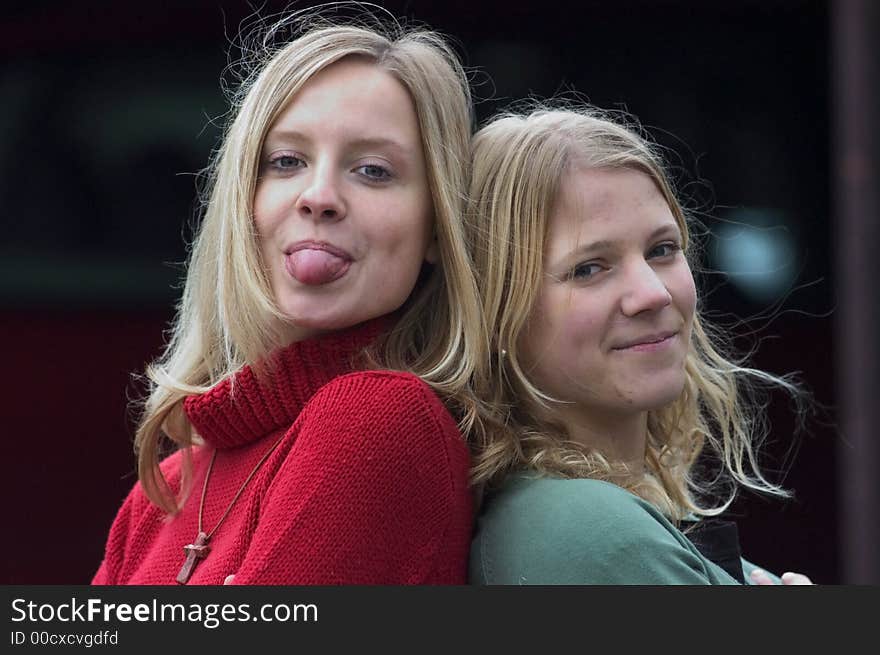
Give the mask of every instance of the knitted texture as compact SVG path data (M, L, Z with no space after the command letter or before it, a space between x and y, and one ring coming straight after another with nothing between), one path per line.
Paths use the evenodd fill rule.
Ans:
M92 584L173 584L184 559L183 546L193 542L198 532L199 499L213 448L218 451L206 494L203 530L212 531L250 471L280 437L282 441L257 472L210 540L210 554L197 565L188 584L221 584L227 575L235 573L235 584L465 584L473 508L467 482L470 456L455 422L433 391L414 374L385 371L351 372L352 358L375 338L385 324L380 319L343 332L292 344L274 355L268 373L259 376L247 366L230 381L223 381L206 393L185 399L185 412L206 445L193 448L194 488L181 512L170 519L147 499L138 483L130 492L111 527L104 558ZM173 489L180 485L180 451L160 464Z

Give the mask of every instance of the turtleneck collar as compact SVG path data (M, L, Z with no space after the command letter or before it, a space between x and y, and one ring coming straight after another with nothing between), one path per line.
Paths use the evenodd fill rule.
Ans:
M272 353L265 373L257 375L251 366L245 366L232 377L222 380L205 393L188 396L184 402L184 410L196 431L206 442L218 449L237 447L256 441L276 430L289 427L296 420L304 406L319 389L336 377L352 372L354 358L393 324L392 316L383 316L347 329L292 343Z

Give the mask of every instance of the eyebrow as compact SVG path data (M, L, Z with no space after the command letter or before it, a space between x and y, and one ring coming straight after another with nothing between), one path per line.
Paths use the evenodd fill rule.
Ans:
M389 137L376 136L374 137L360 137L345 141L348 147L374 149L389 149L397 152L401 155L408 157L412 154L411 149L406 147L396 140ZM295 130L272 130L267 134L264 145L272 141L297 141L311 144L314 140L305 133Z
M578 247L569 253L569 256L581 256L589 254L595 251L610 249L614 248L618 243L611 240L599 240ZM673 232L681 239L681 234L677 223L666 223L651 232L647 237L647 241L651 241L669 232Z

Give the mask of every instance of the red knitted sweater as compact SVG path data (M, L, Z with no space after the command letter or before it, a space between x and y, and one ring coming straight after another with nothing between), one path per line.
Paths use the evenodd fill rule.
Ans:
M202 487L213 449L218 449L204 504L203 529L210 533L253 467L280 436L282 441L256 473L209 542L210 552L196 567L188 584L221 584L226 576L235 573L235 584L465 584L473 508L467 483L469 455L456 423L432 390L415 375L385 371L351 372L351 357L374 339L388 322L381 319L344 331L292 344L274 355L278 365L271 375L258 379L248 366L236 375L234 386L225 381L203 394L186 398L184 410L206 445L193 448L193 490L180 513L170 519L146 498L139 483L129 493L111 527L104 558L92 584L173 584L185 558L183 546L194 541L198 533L198 510ZM174 490L180 486L180 451L162 462L161 467Z

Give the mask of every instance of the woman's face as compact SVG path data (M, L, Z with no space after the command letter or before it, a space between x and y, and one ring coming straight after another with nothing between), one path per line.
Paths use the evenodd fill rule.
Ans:
M562 416L588 426L598 418L605 425L616 417L626 420L638 413L662 407L679 397L685 383L685 361L689 346L696 299L693 277L681 250L682 236L669 207L652 180L638 170L574 168L563 179L559 203L549 222L549 232L545 246L544 275L538 297L520 341L524 363L539 388L572 405L561 405Z
M333 64L309 79L271 127L264 142L254 204L254 217L263 259L277 304L288 319L287 338L291 341L350 326L399 309L413 289L423 263L436 258L432 236L433 211L417 117L411 97L403 85L385 70L364 60L347 59Z

